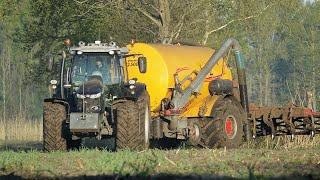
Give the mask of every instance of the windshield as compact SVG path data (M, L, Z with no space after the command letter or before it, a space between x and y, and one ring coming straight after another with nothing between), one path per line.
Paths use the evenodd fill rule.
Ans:
M115 55L110 55L106 53L83 53L85 54L77 55L75 56L72 67L71 80L75 85L79 85L89 80L93 77L100 77L98 78L102 80L102 83L107 85L116 84L121 82L121 77L119 60L119 56Z

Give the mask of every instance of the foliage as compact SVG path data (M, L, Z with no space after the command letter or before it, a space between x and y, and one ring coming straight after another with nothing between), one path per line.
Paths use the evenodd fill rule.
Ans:
M291 102L301 105L306 105L306 91L316 92L320 91L319 80L319 38L320 2L305 5L299 0L268 1L260 0L223 1L219 0L195 0L191 1L175 0L125 0L98 1L90 0L36 0L32 1L8 0L1 0L0 5L0 41L1 79L0 100L1 112L7 111L7 116L16 116L20 114L31 116L39 116L41 112L41 101L47 94L47 82L55 75L45 71L46 58L49 53L57 52L64 47L62 43L64 39L69 38L75 43L80 40L91 42L97 39L104 41L115 41L121 45L126 45L132 38L145 42L173 42L188 40L210 47L219 48L223 41L230 37L234 37L239 40L247 57L248 77L248 86L250 101L263 105L282 105Z
M34 57L35 53L35 47L29 50L26 50L26 44L21 43L21 41L18 35L24 32L23 23L27 23L30 19L29 8L29 1L13 1L5 0L0 2L0 35L0 61L1 67L0 71L1 87L0 103L2 118L15 116L16 117L27 116L30 118L39 114L41 105L40 101L43 97L43 85L32 81L28 81L30 72L35 71L34 66L37 62L38 57Z

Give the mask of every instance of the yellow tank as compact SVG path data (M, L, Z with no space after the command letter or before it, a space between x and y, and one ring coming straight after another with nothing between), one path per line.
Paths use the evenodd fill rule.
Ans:
M172 91L175 86L174 78L174 74L177 73L180 81L190 74L194 71L199 71L209 59L214 52L214 49L204 47L173 45L136 43L132 45L127 45L129 51L129 55L126 59L127 70L128 78L138 78L138 82L145 83L150 96L150 101L151 111L153 112L153 116L156 116L159 111L162 98L171 98ZM208 83L212 80L219 77L223 79L228 79L232 80L231 72L227 65L226 60L221 59L214 67L208 75L200 90L200 95L191 97L182 114L185 117L198 117L201 110L201 107L205 109L204 116L209 116L211 108L217 97L211 96L208 90ZM137 60L141 56L147 57L147 72L143 74L139 72ZM184 83L182 87L186 87L190 82L189 80ZM190 80L194 79L195 75L194 74L189 77Z

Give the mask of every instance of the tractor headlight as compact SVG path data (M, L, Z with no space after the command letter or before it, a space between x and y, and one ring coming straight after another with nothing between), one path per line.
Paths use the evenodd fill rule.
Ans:
M50 80L50 84L53 85L57 85L58 81L57 83L57 80Z
M135 94L135 90L136 86L135 87L136 81L135 77L134 79L131 79L128 81L129 87L131 94Z
M81 94L77 94L77 98L82 99L86 98L85 97L85 95Z
M89 98L92 99L100 98L101 96L101 92L99 93L90 95Z
M100 98L102 93L100 91L100 93L89 95L77 94L77 98L81 99L88 98L93 99Z
M134 85L130 85L129 87L131 90L135 88L135 86Z
M134 85L136 82L136 80L132 79L131 79L128 81L129 85Z
M54 90L58 87L57 86L58 81L56 80L50 80L50 85L53 91Z
M91 109L93 112L96 112L101 110L100 106L92 106Z

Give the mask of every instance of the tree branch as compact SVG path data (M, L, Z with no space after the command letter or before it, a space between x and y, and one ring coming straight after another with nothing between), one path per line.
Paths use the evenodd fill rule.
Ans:
M79 4L83 4L89 1L90 0L78 1L79 0L75 0L73 1Z
M146 2L145 0L141 1L146 5L149 6L159 14L160 14L160 10L155 6L151 3L150 2Z
M184 24L183 21L180 25L178 31L174 34L176 34L174 38L175 39L177 39L179 36L181 31Z
M135 6L133 2L129 0L128 2L137 10L153 22L159 27L163 26L162 25L160 20L155 18L156 17L152 17L154 16L145 10L139 7Z
M230 25L231 24L237 21L243 21L254 18L259 16L271 6L275 5L273 4L275 3L271 4L267 6L257 14L255 15L248 16L243 18L235 19L231 20L225 24L217 28L207 32L208 34L209 35L213 33L223 29Z
M95 2L94 4L90 5L88 5L88 9L84 12L83 12L80 14L73 16L76 17L80 17L84 16L90 12L95 9L101 9L108 5L108 3L103 3ZM89 1L87 0L85 0L80 2L76 0L73 0L78 3L80 3L78 4L82 6L85 3Z
M171 33L170 41L174 40L173 39L173 38L176 39L178 38L183 27L185 18L187 14L187 11L185 10L184 9L183 14L180 19L176 26L174 28ZM175 30L175 29L177 29L176 33Z

